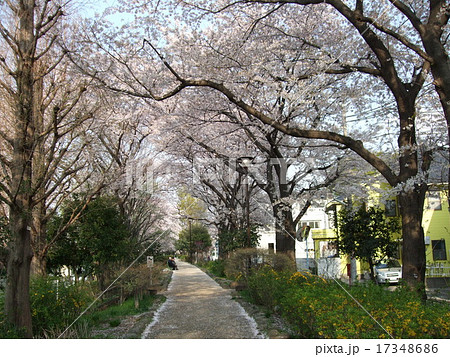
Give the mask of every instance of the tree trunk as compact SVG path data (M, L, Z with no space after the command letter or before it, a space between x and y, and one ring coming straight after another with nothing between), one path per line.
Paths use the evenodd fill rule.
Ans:
M376 280L374 270L374 264L372 259L369 259L368 264L369 262L369 268L370 280L375 283L376 283Z
M425 251L424 232L421 224L423 214L424 194L415 190L408 192L404 192L399 195L400 209L402 220L402 234L403 238L402 255L402 277L406 284L417 291L424 299L426 298L425 285L425 276L426 264Z
M31 239L30 232L32 224L32 165L34 132L33 115L33 96L34 74L33 68L34 56L34 10L35 2L31 0L24 0L18 5L19 25L17 45L21 55L16 58L17 69L16 82L17 88L15 98L13 150L11 164L11 184L10 223L11 240L8 247L7 283L5 297L5 311L7 320L20 329L24 328L26 337L32 337L32 326L29 290L30 267L32 256Z
M279 254L280 253L285 254L295 263L295 242L296 231L294 221L292 214L292 208L286 205L277 204L273 206L273 210L274 216L276 220L276 253Z
M5 299L5 309L7 320L18 328L25 330L25 335L28 339L32 337L32 328L31 309L29 295L29 289L30 267L32 257L31 240L29 226L29 220L26 213L21 209L13 209L10 210L11 234L12 239L10 243L7 270L7 281Z
M34 253L33 256L31 263L30 272L32 276L46 276L47 274L47 256L40 255L39 253Z
M33 207L33 223L31 232L32 236L32 246L34 254L31 264L31 275L37 275L42 276L46 275L47 244L46 223L46 213L45 186L43 182L45 175L45 170L46 157L45 153L44 140L41 138L36 140L32 164L32 185L34 190L36 190L36 198L41 200ZM34 129L38 138L44 133L44 114L42 108L44 87L42 74L46 68L41 68L35 63L34 71L39 77L34 81L33 96L33 119Z
M438 95L443 109L447 124L447 131L448 139L450 139L450 60L443 42L441 42L443 31L445 27L444 23L447 23L446 14L443 10L441 13L439 3L436 1L434 5L435 9L430 15L428 23L423 27L423 31L421 35L423 45L428 55L432 57L431 70L434 80L433 84ZM447 172L448 186L450 188L450 164ZM450 204L450 194L448 197L448 201ZM450 154L450 147L447 152Z
M34 254L31 264L31 275L45 276L47 273L46 269L47 257L47 237L45 215L46 212L45 205L42 201L33 210L33 224L31 234L32 232L32 246Z

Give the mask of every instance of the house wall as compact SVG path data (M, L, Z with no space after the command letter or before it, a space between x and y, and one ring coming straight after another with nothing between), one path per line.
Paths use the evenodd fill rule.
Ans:
M431 188L431 195L427 195L424 208L423 225L425 237L426 248L427 276L450 276L450 214L446 191ZM330 226L329 215L325 212L330 203L323 202L323 204L315 207L311 207L301 219L300 228L303 222L310 224L312 221L317 228L311 228L310 235L307 240L302 242L296 241L296 253L297 267L301 270L307 269L307 263L311 269L326 266L333 271L331 275L348 278L348 265L350 261L349 257L334 259L332 263L322 259L331 259L330 248L327 242L331 242L337 238L334 228ZM268 249L271 242L275 247L275 230L271 228L260 230L261 238L259 247ZM434 259L432 241L445 241L446 259ZM369 265L356 261L356 273L359 277L368 275ZM381 203L382 208L385 204L380 202L379 190L374 190L368 201L370 205L377 205ZM395 207L394 199L394 211L398 216L398 207ZM439 202L435 197L439 196Z
M431 188L427 195L424 208L423 225L425 240L426 251L427 273L428 276L450 276L450 215L446 193L444 190L434 190ZM439 254L433 254L433 242L436 246L436 242L441 242L442 240L445 247L445 257Z

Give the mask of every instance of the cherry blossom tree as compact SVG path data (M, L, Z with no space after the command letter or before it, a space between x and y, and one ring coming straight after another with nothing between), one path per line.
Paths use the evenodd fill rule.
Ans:
M424 292L423 287L425 272L425 262L423 232L421 225L423 205L427 184L423 179L431 163L431 151L418 152L416 129L416 105L420 93L427 79L427 73L430 69L430 62L398 47L392 47L378 31L369 27L366 21L361 21L363 6L359 0L353 10L341 3L339 10L345 13L346 18L357 31L358 36L350 37L362 49L354 56L348 53L340 57L335 56L336 47L327 47L325 42L315 46L324 56L330 56L319 73L341 76L347 75L355 81L363 75L368 75L374 85L385 84L385 94L395 102L398 118L398 165L389 165L374 152L367 149L359 139L330 130L316 129L289 126L279 120L263 103L259 104L248 92L252 85L262 90L269 87L268 82L255 77L233 83L228 76L228 82L203 74L203 79L191 79L191 73L184 68L176 69L161 56L169 72L178 83L174 88L163 95L150 94L154 99L161 100L172 96L189 87L205 87L214 89L223 94L228 100L246 113L257 118L267 125L275 128L289 135L312 139L325 139L344 145L352 150L378 170L392 187L397 189L402 217L403 251L403 276L408 284ZM249 16L252 26L248 26L251 31L253 46L257 46L255 41L257 28L275 28L278 33L295 36L278 23L291 14L302 15L303 8L296 13L297 5L306 4L306 2L292 2L288 13L285 5L290 2L275 2L256 19L252 13ZM238 11L247 14L248 6L241 6L236 11L225 9L236 18ZM296 85L303 76L299 73L295 74ZM219 57L227 61L229 57L218 51ZM288 82L286 78L271 76L275 79ZM241 51L240 57L249 56L248 52ZM257 7L251 11L255 12L264 8ZM245 83L245 89L238 83ZM217 32L223 34L221 27ZM223 49L219 43L216 48ZM257 83L264 83L263 87ZM309 90L315 89L310 86Z
M423 106L434 111L433 103L422 101L424 90L434 84L443 108L445 65L448 61L445 51L445 37L448 14L446 1L413 2L346 2L338 0L258 1L191 1L186 7L177 2L159 2L153 6L139 0L132 4L136 27L127 24L119 35L110 29L104 30L94 27L87 41L97 44L107 60L97 63L89 55L74 59L83 69L107 88L139 97L159 101L174 100L189 101L189 96L196 98L203 92L211 107L222 109L226 104L265 124L268 131L275 129L293 137L309 139L315 142L330 141L351 150L376 169L398 194L402 219L403 249L403 275L407 283L423 292L425 265L423 230L421 226L423 205L427 184L426 180L434 148L419 145L417 127ZM360 122L348 127L342 119L349 101L357 113L370 113L382 128L381 138L368 137ZM286 102L285 113L293 108L291 121L285 123L273 106L281 100ZM316 128L306 113L316 106L322 109L320 124ZM389 158L386 154L386 145L397 139L396 153ZM123 1L119 11L130 11ZM134 38L127 42L126 33L132 33ZM433 84L428 75L429 70L434 75ZM448 140L442 144L448 151ZM168 18L169 9L174 16Z

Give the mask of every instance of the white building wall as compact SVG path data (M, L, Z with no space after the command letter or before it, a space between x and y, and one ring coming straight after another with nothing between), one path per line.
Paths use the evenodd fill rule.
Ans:
M300 228L304 222L311 226L311 231L308 238L304 241L300 242L296 239L295 249L296 253L297 267L301 270L307 269L308 263L311 268L314 264L314 243L312 237L312 230L317 228L322 229L329 228L329 221L327 213L325 211L325 201L322 207L310 207L302 218L299 227ZM259 248L265 249L269 249L269 243L272 243L275 247L275 231L273 227L267 227L260 230L260 237ZM298 211L298 207L294 206L294 214Z

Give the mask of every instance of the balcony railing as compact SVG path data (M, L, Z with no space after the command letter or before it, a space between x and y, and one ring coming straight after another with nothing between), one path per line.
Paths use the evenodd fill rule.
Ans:
M450 276L450 266L444 266L444 264L440 263L435 263L437 264L430 265L426 267L426 276L429 277L446 277Z

